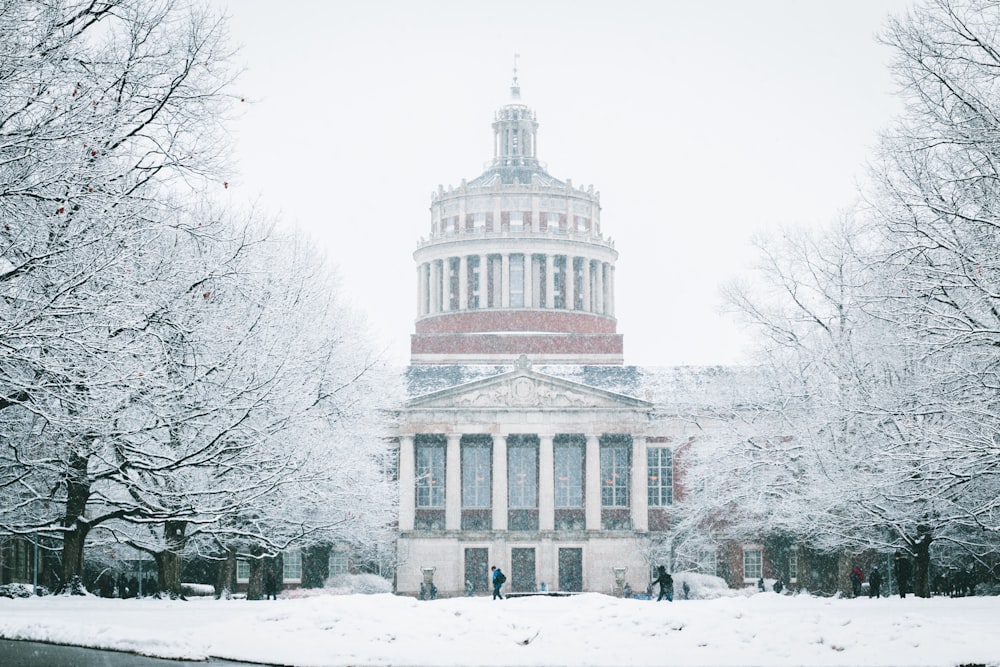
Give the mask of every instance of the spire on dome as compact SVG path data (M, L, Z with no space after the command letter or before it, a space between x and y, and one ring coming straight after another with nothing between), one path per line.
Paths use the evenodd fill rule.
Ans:
M514 57L513 78L511 88L511 97L512 101L520 101L520 88L518 83L517 70L517 61L519 57L519 53L515 53Z

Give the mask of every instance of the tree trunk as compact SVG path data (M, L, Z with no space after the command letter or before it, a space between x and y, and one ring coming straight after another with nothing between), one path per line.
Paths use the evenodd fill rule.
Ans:
M235 576L236 566L237 551L235 547L230 547L227 551L224 558L220 563L215 586L216 599L230 599Z
M62 578L61 593L81 594L83 566L83 549L90 526L85 516L86 509L90 493L90 483L88 475L88 458L81 455L76 451L71 451L66 480L67 488L66 510L62 523L64 527L62 557Z
M914 546L913 589L916 597L930 598L929 575L930 555L929 550L933 539L925 533Z
M254 557L249 560L249 577L247 595L247 600L260 600L263 596L263 587L264 565L263 560L261 556L263 552L258 546L250 552Z
M183 593L181 585L181 578L183 566L183 556L186 540L185 534L186 522L180 521L166 521L164 529L167 549L157 554L156 558L158 566L158 585L160 593L166 593L173 599L183 599Z
M853 594L850 584L851 556L845 551L840 551L838 555L837 564L837 573L836 590L844 597L851 597Z

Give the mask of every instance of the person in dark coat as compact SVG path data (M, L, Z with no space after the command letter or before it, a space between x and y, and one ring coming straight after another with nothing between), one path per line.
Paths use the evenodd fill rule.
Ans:
M896 580L899 592L901 598L905 598L906 593L910 585L911 567L909 560L901 552L897 551L894 556L893 569L893 573Z
M863 576L862 571L859 567L855 565L850 572L849 578L852 586L852 593L854 597L859 597L862 589Z
M874 566L871 571L869 577L869 598L876 598L880 597L881 575L878 566Z
M506 576L502 572L500 568L493 566L491 569L492 574L491 579L493 590L493 599L505 599L501 592L501 587L506 580Z
M653 580L652 584L659 584L660 588L660 592L657 601L662 601L665 597L668 601L672 601L673 595L673 580L671 575L667 573L665 567L661 565L657 567L657 578Z
M268 567L265 573L264 580L264 587L265 599L272 599L276 600L277 584L277 580L273 568Z

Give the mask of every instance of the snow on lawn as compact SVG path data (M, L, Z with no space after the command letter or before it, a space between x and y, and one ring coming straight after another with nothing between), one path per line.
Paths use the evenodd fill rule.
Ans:
M272 601L193 599L186 601L53 596L27 599L0 599L0 637L130 651L157 657L199 659L211 657L294 666L357 665L831 665L954 666L969 663L1000 665L999 597L835 599L763 593L744 597L666 602L619 599L595 593L566 597L526 597L494 602L487 597L423 601L390 595L329 595Z

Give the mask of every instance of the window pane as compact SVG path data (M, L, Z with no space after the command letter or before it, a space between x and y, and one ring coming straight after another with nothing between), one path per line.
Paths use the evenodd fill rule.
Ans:
M417 444L416 451L416 487L417 507L444 507L445 473L445 444Z
M745 581L757 581L762 575L762 554L760 550L756 549L746 549L744 552L744 577Z
M602 445L600 453L601 465L602 495L602 507L628 507L629 465L629 448L624 445Z
M464 445L462 449L462 488L463 508L489 508L491 504L491 461L492 451L489 446L477 445Z
M250 568L249 567L249 562L245 560L237 560L236 565L236 576L239 581L248 581Z
M576 508L583 507L583 465L584 449L582 445L571 444L569 445L555 445L554 450L554 472L555 508Z
M301 552L296 551L284 553L282 558L283 566L283 581L301 580L302 570L302 565Z
M513 445L508 441L508 472L509 508L537 508L537 494L538 448L536 443L522 442Z
M338 550L334 550L329 553L328 564L328 574L331 576L338 574L346 573L348 570L348 563L347 552Z
M511 231L523 231L524 227L524 216L523 212L516 211L509 212L510 228Z
M672 471L672 449L658 447L647 449L648 479L648 506L653 507L660 507L672 504L672 488L673 484Z

